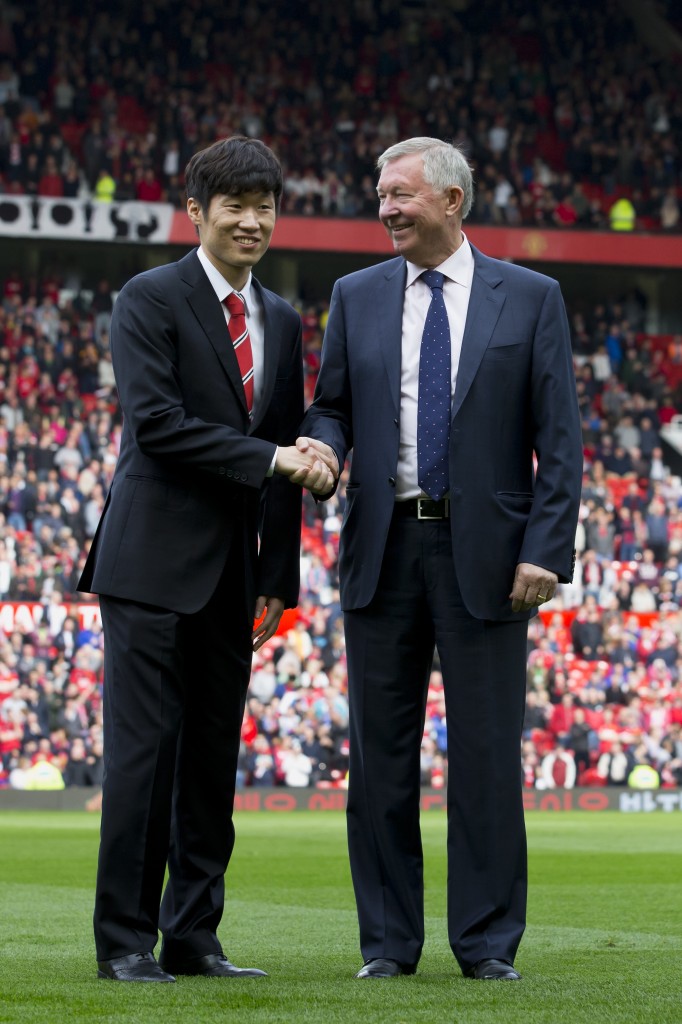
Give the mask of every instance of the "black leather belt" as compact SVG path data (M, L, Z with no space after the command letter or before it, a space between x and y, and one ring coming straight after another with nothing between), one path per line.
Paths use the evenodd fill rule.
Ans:
M394 514L424 521L431 521L448 520L450 516L450 498L443 498L439 500L419 497L395 502Z

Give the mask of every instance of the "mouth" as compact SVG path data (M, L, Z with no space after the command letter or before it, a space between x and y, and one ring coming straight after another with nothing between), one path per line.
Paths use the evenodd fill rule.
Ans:
M244 247L253 248L261 241L257 238L248 236L240 236L233 239L239 245Z
M413 226L410 224L396 224L390 225L386 225L393 236L400 237L400 235L404 233Z

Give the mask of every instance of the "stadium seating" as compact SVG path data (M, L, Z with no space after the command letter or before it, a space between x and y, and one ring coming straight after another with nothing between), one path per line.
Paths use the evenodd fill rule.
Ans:
M48 758L66 772L73 738L85 738L90 764L66 778L97 779L101 770L102 636L95 605L86 605L74 588L115 467L120 421L107 354L107 314L97 310L92 290L85 298L60 288L53 280L31 285L13 273L2 282L0 314L0 452L5 459L0 475L0 598L3 602L0 641L0 785L17 766ZM639 502L645 514L641 548L625 561L591 554L580 531L577 580L564 588L532 625L528 688L534 695L525 742L535 749L535 758L524 759L526 785L541 781L542 758L554 750L553 711L567 691L584 711L593 743L589 768L578 773L577 784L587 785L599 780L594 761L617 736L639 749L654 707L667 728L668 746L652 744L650 760L667 786L675 783L682 751L678 732L682 721L682 660L677 650L682 634L682 541L675 544L677 511L682 504L682 483L664 464L660 478L642 477L632 493L631 479L612 473L599 488L591 474L595 454L629 411L656 420L656 411L634 385L616 412L600 411L601 435L590 437L585 478L584 523L602 508L615 515L615 537L624 527L617 515L626 503ZM263 756L276 760L284 738L293 735L301 741L303 754L311 759L311 785L343 786L347 763L347 717L345 657L338 593L337 556L346 474L334 500L319 505L305 497L302 537L302 584L300 609L281 634L255 659L239 776L243 785L258 785ZM446 772L442 684L436 663L430 687L426 729L425 779L442 785ZM310 396L319 364L319 338L326 314L325 302L303 307L307 392ZM670 547L656 563L646 554L646 511L654 497L661 497L670 528ZM675 338L639 335L638 348L646 369L638 384L647 391L651 374L677 357ZM573 624L595 605L604 639L604 655L593 661L576 653ZM635 584L645 571L654 608L633 615L634 596L621 597L621 583ZM79 380L92 389L94 377L83 372L82 361L94 344L98 358L95 390L80 391ZM593 407L604 397L602 384L582 411L587 433L593 433ZM26 375L22 386L16 370L19 355L36 361L38 373ZM592 339L598 341L600 316L591 318ZM682 409L678 388L664 399ZM662 659L670 671L651 668ZM56 316L49 297L60 299ZM666 591L661 582L666 576L674 584ZM635 728L630 718L634 712L642 718Z
M115 178L117 197L130 199L137 172L149 167L162 185L158 198L180 204L183 167L193 152L222 135L240 133L262 136L278 153L288 175L284 211L306 215L375 216L371 177L377 154L404 135L435 135L459 141L475 169L479 195L471 217L474 222L559 228L605 228L614 202L626 197L634 206L637 230L681 230L680 122L675 102L679 70L673 55L652 49L625 9L557 0L532 7L514 0L485 0L433 10L422 4L383 5L377 0L345 7L327 3L312 20L305 5L291 5L279 33L263 35L272 10L267 0L251 0L248 19L215 0L205 0L200 9L163 4L129 6L123 19L103 0L65 2L41 9L41 18L32 20L10 6L3 23L4 71L0 84L0 182L8 192L36 193L48 156L55 155L64 181L70 161L78 164L77 192L91 195L103 167ZM674 32L675 5L658 6L659 30ZM589 60L569 62L567 55L583 50L589 40ZM293 43L301 59L289 60Z

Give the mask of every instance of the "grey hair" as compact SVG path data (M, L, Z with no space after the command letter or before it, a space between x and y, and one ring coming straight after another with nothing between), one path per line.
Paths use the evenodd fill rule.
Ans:
M457 186L463 190L462 217L466 218L472 207L474 195L474 187L472 170L460 149L453 145L440 140L428 137L416 137L393 145L384 151L377 160L377 168L380 172L386 164L401 157L418 153L423 154L424 172L424 179L436 189L444 191L453 186Z

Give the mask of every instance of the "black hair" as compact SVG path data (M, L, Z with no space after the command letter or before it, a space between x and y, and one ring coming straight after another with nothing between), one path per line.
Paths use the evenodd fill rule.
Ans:
M280 204L283 186L281 165L271 149L259 140L243 136L233 136L219 141L193 155L185 169L186 197L195 199L205 213L208 209L214 195L238 195L248 192L273 193L277 211Z

